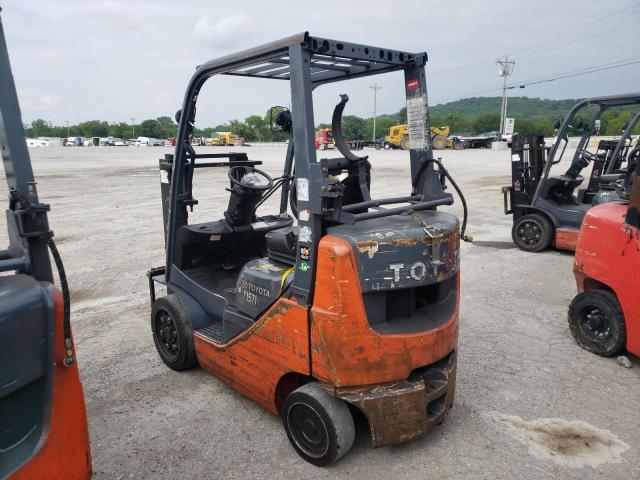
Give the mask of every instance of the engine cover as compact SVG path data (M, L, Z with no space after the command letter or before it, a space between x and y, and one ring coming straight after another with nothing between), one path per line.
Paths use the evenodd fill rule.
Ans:
M423 286L441 282L452 277L457 273L459 265L459 225L457 217L447 213L435 211L419 211L405 215L397 215L360 222L353 225L342 225L329 228L327 234L343 238L348 242L354 250L361 286L363 292Z
M245 263L236 284L236 308L241 312L255 319L273 304L291 282L293 269L287 265L265 258L261 258Z

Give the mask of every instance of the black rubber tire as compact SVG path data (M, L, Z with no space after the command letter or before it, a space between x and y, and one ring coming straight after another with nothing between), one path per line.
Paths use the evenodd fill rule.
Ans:
M300 387L288 395L283 404L281 412L284 427L290 442L299 455L308 462L317 466L327 466L335 462L346 454L353 446L355 439L355 426L353 418L346 403L328 393L319 382L311 382ZM298 427L302 423L306 429Z
M608 357L620 353L626 345L626 330L624 318L619 301L614 293L606 290L590 290L578 294L569 305L568 320L571 332L578 344L585 349L598 355ZM593 325L587 315L593 315L595 311L597 316L597 323L593 329Z
M400 148L403 150L408 150L411 148L410 145L410 140L409 136L404 136L401 141L400 144Z
M193 331L188 314L179 299L174 293L157 299L152 305L151 320L151 328L155 346L163 362L170 368L177 371L183 370L194 366L197 362L193 337ZM173 322L173 326L165 322L166 317L162 316L168 316L169 322ZM170 343L171 338L175 341Z
M512 238L514 242L521 250L531 252L539 252L549 247L553 239L554 235L553 227L550 221L542 215L536 214L527 214L519 218L512 227Z
M392 148L392 145L388 142L385 141L383 145L383 148L386 150L388 150Z

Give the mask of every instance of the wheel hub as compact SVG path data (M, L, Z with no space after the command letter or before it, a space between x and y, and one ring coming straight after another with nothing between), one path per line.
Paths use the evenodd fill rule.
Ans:
M171 356L177 355L179 347L177 328L175 322L168 313L162 311L158 313L156 320L156 333L161 347L165 353Z
M541 228L535 222L529 221L524 221L518 229L518 234L522 241L527 244L532 245L540 242L541 236Z
M602 340L608 337L610 330L608 321L604 313L598 307L591 307L585 309L582 313L581 318L581 322L585 332L588 336L596 340Z
M310 456L316 457L320 457L325 454L328 448L328 434L326 425L320 416L314 409L307 405L301 403L297 403L292 406L289 412L289 429L297 446Z

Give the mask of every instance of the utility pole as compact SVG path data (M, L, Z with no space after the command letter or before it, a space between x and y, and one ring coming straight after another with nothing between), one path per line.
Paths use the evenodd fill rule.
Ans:
M504 135L507 110L507 78L512 75L515 61L510 61L508 56L505 56L504 59L497 59L496 64L500 66L498 74L503 78L501 111L500 128L500 133Z
M374 110L373 123L373 127L372 140L375 141L376 139L376 127L377 105L377 90L381 89L383 87L376 85L378 84L374 84L374 85L369 87L374 90Z
M135 126L134 121L135 123L135 119L136 118L132 117L129 119L131 120L132 130L132 139L135 139Z
M67 129L67 139L69 136L69 121L64 121L65 124Z

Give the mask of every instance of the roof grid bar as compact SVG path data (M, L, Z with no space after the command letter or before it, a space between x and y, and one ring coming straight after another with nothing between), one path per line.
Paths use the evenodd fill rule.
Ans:
M273 63L268 63L263 65L256 67L244 70L245 71L236 71L237 73L241 73L247 75L251 75L263 72L266 72L277 69L282 68L281 64Z

